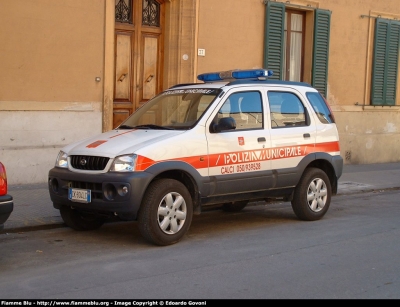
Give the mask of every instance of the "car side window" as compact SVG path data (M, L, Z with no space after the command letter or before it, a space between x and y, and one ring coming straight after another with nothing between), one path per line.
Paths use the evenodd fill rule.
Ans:
M249 91L247 92L240 92L230 95L221 108L218 113L218 119L224 117L231 117L235 120L236 126L236 130L261 129L263 128L263 112L261 96L260 92L256 91Z
M271 128L281 128L307 126L306 116L306 112L304 106L298 96L293 93L287 92L269 91L267 95L268 97L270 109L271 123Z
M312 107L321 123L326 124L334 123L335 121L334 117L327 104L323 97L322 97L320 93L316 92L307 92L306 95Z

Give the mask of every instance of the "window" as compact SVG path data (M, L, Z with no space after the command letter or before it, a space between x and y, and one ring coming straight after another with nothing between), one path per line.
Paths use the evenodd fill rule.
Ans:
M284 37L283 69L283 80L294 81L302 81L302 69L304 61L304 25L305 13L298 11L286 10L285 14Z
M132 17L132 1L130 0L115 0L115 20L116 22L127 23L131 23L133 22Z
M322 96L318 93L314 92L308 92L310 93L306 93L306 95L311 105L321 123L327 124L332 123L336 122L335 121L334 117L329 107Z
M396 99L396 92L399 60L400 32L400 21L387 20L378 18L376 20L375 31L374 50L372 76L371 95L371 105L395 105Z
M143 0L142 23L144 25L160 27L160 5L157 1L153 0Z
M196 119L198 120L204 113L211 104L215 97L214 95L202 95L199 102L197 112Z
M160 27L160 10L161 10L159 1L154 0L142 0L142 25ZM132 0L115 0L115 20L116 22L133 24L133 12L134 14L133 4ZM137 8L137 1L136 6Z
M269 79L278 80L302 81L310 83L322 93L326 98L327 92L327 79L329 51L330 22L331 12L329 11L318 9L303 11L290 9L286 7L285 3L266 1L265 39L264 54L264 68L273 70L275 74ZM314 25L309 34L305 27L305 20L308 18L314 18ZM306 66L305 55L305 50L311 50L306 53L312 55ZM311 80L305 80L305 75L309 75L311 71ZM310 42L306 45L306 41Z
M241 92L230 95L221 108L218 113L218 119L224 117L231 117L235 120L236 124L236 130L257 129L263 128L263 121L262 102L260 93L256 91L252 91L250 92Z
M177 90L171 89L162 93L150 100L130 116L123 124L134 127L138 125L156 125L162 128L167 129L187 130L192 128L201 117L215 98L220 94L221 90L219 89L199 89Z
M305 108L299 98L295 94L287 92L277 92L269 91L267 95L268 97L270 109L271 125L272 128L283 128L305 126L307 125L306 120Z

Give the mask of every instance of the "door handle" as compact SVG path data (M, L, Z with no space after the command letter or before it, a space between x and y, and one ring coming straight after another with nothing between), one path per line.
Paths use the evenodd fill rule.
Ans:
M145 83L146 81L147 83L151 81L153 79L154 75L148 75L150 76L146 79Z
M124 74L123 74L119 77L118 81L121 82L124 80L127 75L127 73Z
M309 138L310 136L310 134L308 133L304 133L303 136L305 138Z
M258 140L258 142L265 142L266 141L265 137L260 137L256 140Z

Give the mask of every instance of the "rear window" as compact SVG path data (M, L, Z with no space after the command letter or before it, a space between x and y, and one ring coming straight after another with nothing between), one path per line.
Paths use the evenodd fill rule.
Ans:
M272 91L268 91L268 98L270 107L271 125L272 129L277 128L283 128L305 126L309 125L309 121L307 121L306 111L301 101L298 96L293 93L289 92Z
M317 92L307 92L306 95L313 108L313 109L317 115L317 116L321 122L326 124L335 123L335 120L332 111L331 111L329 106L321 94Z

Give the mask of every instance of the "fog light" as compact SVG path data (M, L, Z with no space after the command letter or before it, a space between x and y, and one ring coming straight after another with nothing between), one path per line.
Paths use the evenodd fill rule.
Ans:
M118 190L119 195L122 196L126 196L128 194L129 190L130 189L126 186L120 186Z
M111 184L106 184L103 189L103 192L104 196L106 199L111 201L114 200L114 199L116 195L116 191L115 187Z
M53 178L54 179L49 179L49 185L54 192L57 193L58 193L59 187L57 179Z

